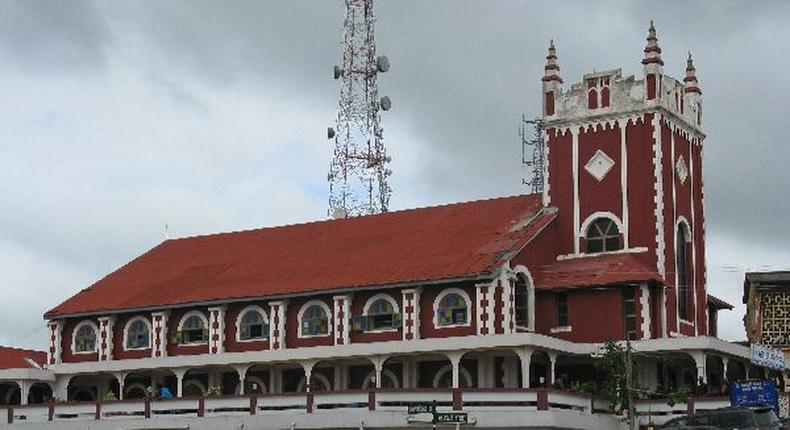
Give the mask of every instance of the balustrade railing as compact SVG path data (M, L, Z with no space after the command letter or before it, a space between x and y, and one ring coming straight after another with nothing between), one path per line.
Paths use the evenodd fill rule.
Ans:
M0 417L5 417L8 423L67 421L120 420L158 418L193 418L223 416L296 413L320 414L329 411L355 410L407 412L409 404L421 403L435 405L438 411L484 411L488 410L541 411L571 411L590 414L601 411L590 395L550 389L379 389L308 393L260 394L243 396L185 398L154 400L149 399L62 403L51 403L42 405L0 406Z

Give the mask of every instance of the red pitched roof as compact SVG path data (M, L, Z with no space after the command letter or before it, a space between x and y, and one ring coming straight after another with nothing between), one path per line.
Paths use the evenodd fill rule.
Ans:
M20 349L0 346L0 369L37 368L26 360L30 360L42 367L46 361L46 353L40 351Z
M723 309L730 310L734 309L733 305L721 299L710 294L707 294L707 300L708 304L713 306L714 308L719 310Z
M166 241L47 312L48 318L72 314L164 306L220 300L281 295L362 287L490 276L506 254L526 242L554 217L553 213L541 212L541 195L524 195L394 212L368 216L171 240Z
M661 281L661 277L657 272L654 264L649 263L645 253L638 254L630 253L616 253L610 254L593 255L582 257L565 259L540 268L535 278L535 284L538 289L559 289L633 282L656 281Z

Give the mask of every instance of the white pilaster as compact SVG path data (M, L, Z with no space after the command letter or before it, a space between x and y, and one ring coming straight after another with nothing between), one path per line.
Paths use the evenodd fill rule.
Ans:
M47 361L49 365L56 365L61 363L62 359L62 342L63 320L48 321L49 345Z
M156 312L152 313L152 328L153 332L152 337L153 341L152 348L152 357L163 357L167 356L167 348L169 335L168 330L168 322L169 312L166 311L162 312Z
M223 305L218 307L212 307L208 309L209 313L209 354L221 354L224 350L225 317L226 309Z
M113 329L115 318L112 316L98 317L99 326L98 341L98 361L109 361L113 359Z
M530 388L530 375L531 357L534 350L526 348L524 349L520 349L514 350L518 356L520 361L522 378L521 384L521 388Z
M350 316L350 305L352 299L350 295L338 295L333 297L334 307L333 311L334 325L334 339L335 345L346 345L351 343L349 322Z
M402 290L403 311L403 340L413 340L420 339L420 299L421 291L418 287L414 289L406 289Z
M285 349L285 334L286 336L285 324L287 305L287 301L274 301L270 303L270 336L269 345L272 350L276 350Z

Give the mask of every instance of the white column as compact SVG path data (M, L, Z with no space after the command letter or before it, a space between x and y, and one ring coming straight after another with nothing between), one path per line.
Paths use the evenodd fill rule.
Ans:
M270 394L277 394L282 392L282 370L279 366L275 366L270 369L270 380L269 386Z
M274 301L269 303L270 307L270 342L269 340L270 349L275 350L285 349L286 345L285 344L285 322L287 306L287 302L283 300L279 301Z
M342 345L351 344L349 324L350 314L351 295L338 295L333 297L334 307L333 311L334 325L334 341L335 345Z
M62 340L63 320L56 320L48 322L49 345L47 362L50 366L60 364L62 357Z
M729 361L730 361L728 357L722 357L723 371L722 379L729 381L728 379L729 365Z
M550 383L553 384L557 381L556 368L556 363L558 354L553 352L548 354L550 362L550 372L549 374L551 379Z
M163 357L167 356L167 347L169 335L168 330L168 319L169 313L165 311L163 312L154 312L151 316L153 333L152 334L153 344L151 349L152 351L152 357Z
M180 398L183 397L183 382L184 377L188 370L189 369L183 368L172 369L174 373L177 379L177 391L176 396Z
M27 405L28 401L29 393L31 382L26 380L20 380L16 381L19 387L20 393L20 405Z
M305 392L312 392L311 381L313 368L317 362L312 360L300 362L304 370L305 376Z
M702 351L695 351L690 353L695 362L697 370L697 378L702 377L705 384L708 381L706 367L706 354Z
M239 395L245 395L245 386L246 374L249 369L252 365L235 365L234 368L237 372L239 379Z
M372 363L374 367L374 372L376 380L375 381L375 385L377 389L382 387L382 372L384 364L388 358L388 356L375 356L369 358Z
M531 357L534 350L527 348L523 349L514 350L519 357L521 368L522 379L521 388L530 388L530 375Z
M402 312L403 318L403 340L414 340L420 338L420 301L421 289L417 288L413 289L406 289L402 290L402 296L403 308Z
M414 361L409 358L405 358L402 362L402 373L401 377L400 386L405 389L410 388L415 388L412 384L412 376L413 368L415 364Z
M450 361L452 366L452 388L459 388L460 376L460 363L463 353L461 352L454 352L445 354Z
M123 400L124 396L124 390L126 373L124 372L116 372L118 373L114 373L114 378L115 377L118 383L119 387L119 393L118 398L119 400Z
M220 354L224 352L225 313L226 309L223 305L218 307L212 307L208 309L209 313L209 354Z
M68 400L68 388L70 381L73 377L73 375L62 375L56 376L55 387L53 394L55 399L64 401Z
M112 316L98 317L99 326L98 341L98 361L109 361L113 359L112 353L113 347L113 329L115 317Z

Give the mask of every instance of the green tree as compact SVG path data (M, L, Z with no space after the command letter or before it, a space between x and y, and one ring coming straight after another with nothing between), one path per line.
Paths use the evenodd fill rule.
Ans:
M632 394L638 389L638 379L636 374L632 371L633 367L633 362L629 363L630 355L629 346L624 347L611 340L607 340L603 347L603 353L597 365L603 374L603 381L598 388L598 394L607 400L611 409L617 411L628 411L631 404ZM630 375L630 383L629 383L627 375Z

